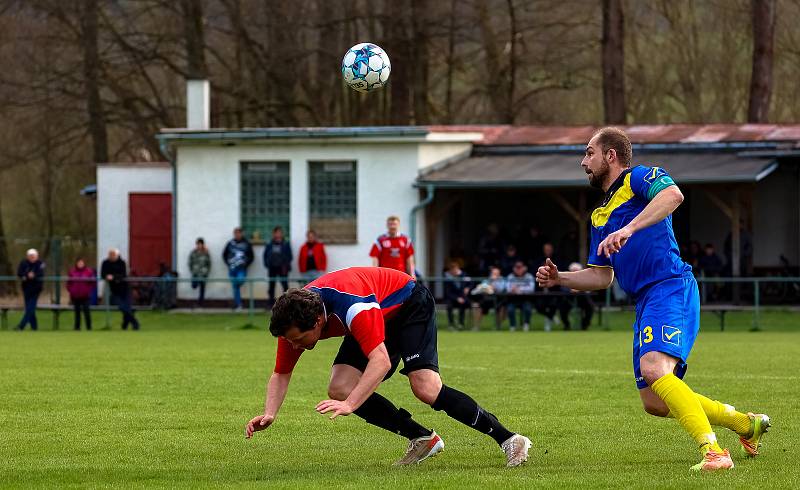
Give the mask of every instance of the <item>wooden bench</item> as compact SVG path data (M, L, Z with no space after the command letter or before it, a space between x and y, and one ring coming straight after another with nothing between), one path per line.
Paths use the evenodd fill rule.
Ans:
M755 309L750 306L746 306L726 304L706 304L701 306L701 312L706 311L710 312L718 316L720 320L720 330L724 332L725 326L725 317L728 312L735 312L752 311ZM754 325L754 329L759 326Z
M48 304L37 305L37 311L41 310L44 311L53 311L53 321L52 328L55 330L59 329L59 319L61 311L72 311L73 307L70 305ZM8 322L8 311L24 311L24 305L0 305L0 328L7 331L9 327Z

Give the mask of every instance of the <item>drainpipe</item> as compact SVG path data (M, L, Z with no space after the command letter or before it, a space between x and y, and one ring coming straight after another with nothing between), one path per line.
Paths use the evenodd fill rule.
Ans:
M417 211L425 207L433 201L435 188L433 184L427 184L425 186L427 193L426 197L411 209L409 219L409 229L411 241L412 243L416 243L416 215Z
M172 172L172 223L171 227L172 239L172 249L171 253L172 257L172 266L173 270L177 270L177 177L176 160L174 155L170 150L167 140L163 138L158 138L161 152L168 160L170 164Z

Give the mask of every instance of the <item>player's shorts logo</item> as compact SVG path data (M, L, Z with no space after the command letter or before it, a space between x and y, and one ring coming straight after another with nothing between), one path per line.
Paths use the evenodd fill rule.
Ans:
M666 325L662 325L662 342L680 346L680 342L681 330L678 328Z

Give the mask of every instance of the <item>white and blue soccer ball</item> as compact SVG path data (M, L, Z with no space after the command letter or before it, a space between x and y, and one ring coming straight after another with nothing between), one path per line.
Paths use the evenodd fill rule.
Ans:
M372 43L360 43L350 48L345 54L342 63L342 73L345 83L351 88L360 92L368 92L382 87L387 83L391 70L391 64L388 56L382 48Z

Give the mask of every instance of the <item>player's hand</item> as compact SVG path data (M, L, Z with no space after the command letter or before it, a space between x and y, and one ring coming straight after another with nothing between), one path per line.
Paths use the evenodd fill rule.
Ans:
M268 415L260 415L251 419L248 423L245 428L245 435L247 439L251 438L255 432L263 430L268 428L274 421L275 417Z
M599 245L597 251L597 255L603 255L608 258L614 253L618 253L632 235L632 233L625 227L624 227L608 235Z
M559 285L559 274L556 265L548 258L543 266L539 267L536 274L537 281L540 287L545 288L551 288Z
M318 403L316 407L316 411L321 414L332 412L330 419L334 419L338 416L345 416L349 415L354 411L346 401L332 400L328 399L329 400L324 400Z

